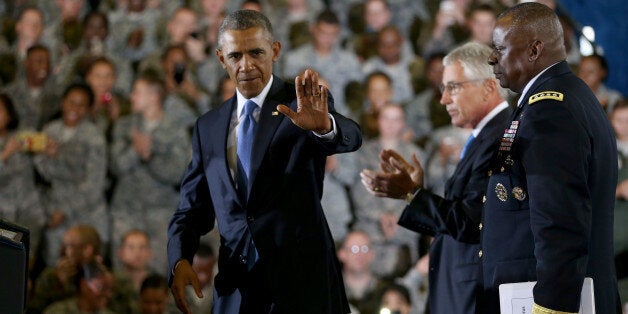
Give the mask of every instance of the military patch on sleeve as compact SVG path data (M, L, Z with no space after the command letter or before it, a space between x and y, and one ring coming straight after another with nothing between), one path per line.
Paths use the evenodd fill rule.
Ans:
M530 105L541 100L552 99L552 100L563 101L563 94L559 92L551 91L545 91L533 95L529 97L529 101L528 104Z

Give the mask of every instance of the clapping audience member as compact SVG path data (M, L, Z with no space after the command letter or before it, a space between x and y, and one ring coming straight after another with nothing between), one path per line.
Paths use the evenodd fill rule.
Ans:
M44 213L39 193L35 185L35 175L33 162L28 150L35 148L28 144L29 138L21 138L17 129L19 122L17 112L11 99L5 94L0 94L0 218L25 226L30 230L30 257L33 261L36 245L39 241L40 233L44 223Z
M107 141L110 142L112 129L116 121L121 117L130 114L130 105L127 98L115 88L116 82L118 81L117 74L117 69L111 61L105 57L96 57L88 66L86 70L85 77L86 82L94 92L94 103L89 115L92 121L107 137Z
M127 5L118 7L115 11L109 12L108 16L110 21L113 46L113 51L120 51L122 56L133 63L140 62L158 47L158 41L157 37L158 23L161 17L161 12L149 7L146 0L140 0L136 1L129 1Z
M582 57L578 70L578 77L580 77L594 93L600 103L608 113L612 112L613 108L618 100L622 98L622 96L619 92L608 87L604 83L604 82L608 76L609 68L606 59L601 55L594 54L589 56Z
M122 234L131 229L142 229L149 235L155 255L150 265L161 274L167 273L165 245L167 241L166 232L163 223L168 220L178 201L178 195L175 189L190 157L191 141L185 126L179 125L166 114L163 107L165 89L163 81L153 77L143 76L136 80L130 97L132 114L119 119L114 127L110 158L111 171L118 179L111 201L111 211L113 218L113 229L115 234ZM114 249L119 248L119 243L115 243Z
M416 252L418 236L409 231L399 227L396 223L403 208L404 201L376 197L370 194L366 188L360 184L356 184L351 187L351 194L354 202L356 220L355 227L368 232L378 251L374 269L379 276L386 277L393 277L403 274L409 269L410 265L418 259ZM426 157L424 151L412 143L404 140L402 136L406 129L404 109L399 105L395 104L386 104L380 109L377 121L378 123L379 136L366 141L360 150L354 154L357 161L357 169L379 169L379 157L382 149L394 149L407 158L416 155L419 160L424 161ZM359 183L359 172L355 172L355 182Z
M72 84L64 91L61 102L62 118L53 121L46 125L43 130L47 138L44 150L36 154L34 158L36 168L43 178L50 183L50 187L46 190L45 207L48 212L48 218L46 234L48 247L45 257L49 265L54 264L58 257L61 238L67 228L78 223L91 224L97 229L103 242L108 242L109 224L105 195L107 164L107 147L104 135L94 124L90 122L88 116L94 101L94 94L88 86L80 84Z
M54 303L44 309L43 314L78 314L87 313L110 314L117 313L106 308L113 293L113 278L110 272L99 262L93 261L85 264L77 265L76 270L76 275L73 282L77 293L71 297Z
M67 44L68 35L63 28L79 26L76 30L79 34L82 31L79 24L78 24L82 17L85 0L58 0L47 3L53 3L52 8L43 9L44 14L57 14L46 21L45 29L40 42L50 49L52 64L56 65L60 58L69 53L71 48ZM40 1L41 5L45 1Z

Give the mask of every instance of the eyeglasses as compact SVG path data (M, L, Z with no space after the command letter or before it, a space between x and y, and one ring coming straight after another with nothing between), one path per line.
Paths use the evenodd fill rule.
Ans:
M440 84L439 88L442 95L445 91L446 92L451 96L452 96L458 93L462 90L464 84L474 82L486 80L486 78L480 78L478 79L474 79L465 81L455 82L448 82L446 85Z
M365 254L369 252L369 246L367 245L353 245L349 247L351 248L350 249L353 254L355 254L361 253Z

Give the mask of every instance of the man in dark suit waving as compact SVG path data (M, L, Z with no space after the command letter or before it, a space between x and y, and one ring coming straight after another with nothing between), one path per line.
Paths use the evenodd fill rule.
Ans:
M468 43L450 52L443 60L444 66L441 102L447 109L455 126L473 129L468 143L463 150L463 155L453 175L448 181L444 198L423 189L423 176L421 166L416 160L413 166L393 151L383 151L382 160L388 171L383 172L363 171L362 176L364 185L376 195L398 198L407 198L409 202L400 219L399 224L417 232L435 236L430 249L429 296L430 313L476 313L476 300L482 289L479 237L482 203L488 181L489 163L512 111L505 100L506 91L500 87L486 61L491 52L490 47L477 43ZM475 244L461 242L464 235L467 241Z
M198 118L193 135L193 158L182 181L180 204L169 225L168 253L171 270L171 288L179 309L189 312L184 296L184 287L190 283L200 296L197 277L190 267L190 262L198 246L200 236L211 230L216 218L221 237L219 269L215 282L213 313L345 313L349 311L333 241L320 204L326 156L333 154L354 151L361 146L360 128L356 123L335 112L332 99L328 96L327 89L318 85L318 73L308 70L296 78L293 86L272 75L272 66L279 56L281 44L273 39L271 24L266 17L256 11L240 10L229 14L220 26L217 56L237 88L236 95L216 109Z

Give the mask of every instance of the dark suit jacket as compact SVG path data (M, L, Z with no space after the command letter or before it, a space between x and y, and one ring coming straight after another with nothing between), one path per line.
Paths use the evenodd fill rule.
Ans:
M487 199L483 213L482 248L483 275L487 301L482 313L499 313L498 286L503 283L539 280L534 289L535 303L549 309L577 313L584 276L593 278L596 309L598 313L613 313L619 310L613 258L613 208L617 178L617 158L615 138L605 113L590 89L571 72L565 61L550 68L537 79L523 98L522 108L516 110L512 129L516 131L514 141L510 144L512 137L506 136L501 140L505 143L496 156L487 192Z
M265 284L270 290L276 310L294 313L348 313L348 307L339 265L331 235L320 204L326 157L331 154L355 151L361 146L361 134L358 124L333 111L333 101L330 96L330 112L334 117L338 132L334 141L319 139L310 131L303 131L275 109L278 104L286 104L296 111L297 104L294 86L274 77L273 84L261 109L252 157L252 184L247 203L240 200L227 161L226 145L230 121L237 104L235 96L218 108L203 115L196 123L193 138L193 158L182 181L180 204L169 226L168 256L171 267L181 258L191 260L198 246L199 237L211 230L216 218L221 236L219 270L215 282L218 299L234 290L247 274L242 265L242 242L251 234L259 255L259 261L268 280Z
M487 123L469 147L464 157L457 166L453 175L446 184L444 199L426 190L421 190L403 212L398 224L412 230L435 236L430 248L429 298L430 314L451 314L476 313L476 300L482 292L482 280L480 259L478 253L480 248L478 227L481 218L482 202L488 182L488 173L490 160L498 146L501 136L512 111L510 107L501 111ZM477 244L459 242L463 239Z

